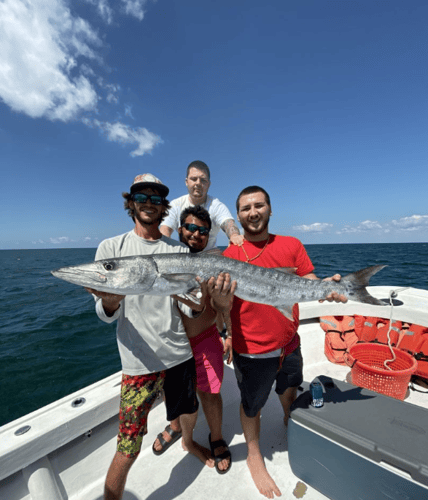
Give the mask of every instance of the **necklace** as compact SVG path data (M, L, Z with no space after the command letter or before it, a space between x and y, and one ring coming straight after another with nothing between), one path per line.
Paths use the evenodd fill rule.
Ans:
M250 258L247 253L243 245L241 247L246 257L246 262L248 263L258 258L263 252L266 248L270 240L270 235L269 235L265 245L264 246L259 253L255 256Z

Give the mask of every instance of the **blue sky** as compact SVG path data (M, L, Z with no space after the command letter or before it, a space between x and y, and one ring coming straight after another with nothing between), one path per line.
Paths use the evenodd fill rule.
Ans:
M428 242L428 72L427 1L366 0L316 1L190 0L84 0L77 2L58 0L0 0L0 161L2 166L0 208L0 249L94 247L103 239L129 230L133 224L122 207L122 191L127 191L135 175L151 171L170 187L171 199L185 194L185 169L191 160L204 160L213 172L210 193L227 204L235 216L235 200L241 188L258 183L270 193L273 209L270 231L296 236L306 243Z

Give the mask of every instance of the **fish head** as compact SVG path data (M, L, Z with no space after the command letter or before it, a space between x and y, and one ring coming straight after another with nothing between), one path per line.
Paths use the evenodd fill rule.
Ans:
M56 277L71 283L104 292L127 295L132 294L143 294L150 290L156 277L156 267L152 259L142 256L127 257L104 259L84 264L59 268L51 272Z

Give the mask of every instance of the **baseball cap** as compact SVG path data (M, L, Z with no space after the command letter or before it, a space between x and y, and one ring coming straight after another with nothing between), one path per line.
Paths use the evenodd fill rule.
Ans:
M136 176L133 183L130 188L130 193L132 194L146 187L150 187L154 189L158 190L161 196L166 197L169 192L169 188L162 183L160 179L149 173L144 173L146 174L141 174Z

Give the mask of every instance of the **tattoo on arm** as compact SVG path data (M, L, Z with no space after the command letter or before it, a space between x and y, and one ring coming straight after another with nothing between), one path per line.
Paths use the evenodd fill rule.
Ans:
M230 239L231 236L235 234L239 235L240 233L239 229L233 219L226 219L221 226L222 230L225 232L229 239Z

